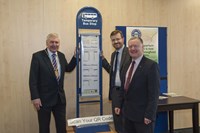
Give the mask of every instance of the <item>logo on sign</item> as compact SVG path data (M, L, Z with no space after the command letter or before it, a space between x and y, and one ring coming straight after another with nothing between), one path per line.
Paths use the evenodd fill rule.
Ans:
M86 26L96 26L98 21L98 17L97 13L85 12L84 11L81 15L82 24Z
M141 37L142 35L141 31L139 29L135 29L131 32L131 36L134 37Z
M97 13L82 13L82 18L87 19L92 19L97 18Z

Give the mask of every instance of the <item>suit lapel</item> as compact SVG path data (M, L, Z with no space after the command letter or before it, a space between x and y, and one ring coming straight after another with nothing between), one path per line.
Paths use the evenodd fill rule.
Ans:
M60 53L61 52L58 52L58 56L60 65L60 79L62 79L63 77L63 72L66 72L64 71L65 67L64 69L65 66L63 62L63 59ZM62 80L58 80L60 81Z
M131 57L126 63L122 70L122 75L124 75L122 79L122 80L125 84L126 77L126 74L130 65L132 61Z
M141 73L143 66L144 68L145 62L145 58L143 55L142 59L139 64L136 70L135 71L134 75L133 76L130 84L134 84L134 82L137 78L137 75L140 75L140 71Z
M53 67L50 59L46 50L44 50L42 56L43 54L43 59L45 64L46 62L46 65L49 70L51 75L55 77L55 75Z
M111 58L111 72L113 72L113 65L115 56L115 52L113 52Z
M122 54L121 60L120 69L121 70L126 61L130 59L126 59L129 57L130 57L128 52L128 48L126 47L124 47Z

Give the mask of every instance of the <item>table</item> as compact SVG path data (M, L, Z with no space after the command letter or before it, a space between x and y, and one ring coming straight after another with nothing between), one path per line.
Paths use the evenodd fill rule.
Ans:
M174 127L174 119L173 121L174 114L174 110L191 109L192 109L192 119L193 129L193 133L199 133L199 109L198 105L200 101L198 100L183 96L178 96L176 97L169 97L166 99L159 100L158 105L157 113L158 112L162 112L167 111L169 116L169 129L170 133L173 133Z

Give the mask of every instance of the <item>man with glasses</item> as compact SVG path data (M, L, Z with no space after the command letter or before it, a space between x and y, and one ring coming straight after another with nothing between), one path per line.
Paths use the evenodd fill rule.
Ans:
M51 112L53 113L55 120L56 129L57 133L66 133L66 102L65 93L63 88L64 80L64 76L65 72L70 72L75 68L76 64L76 57L75 59L76 52L74 52L74 56L69 63L67 61L64 54L58 51L59 49L60 44L60 40L57 33L51 33L47 36L46 43L46 49L40 51L33 54L31 64L30 71L29 84L31 96L31 99L35 109L37 110L39 126L39 133L50 133L50 128L49 130L51 116Z
M128 51L128 49L124 44L124 38L122 32L119 30L115 30L111 32L110 37L112 45L115 49L115 50L111 55L111 59L110 64L104 57L102 53L102 65L105 70L110 74L109 95L109 100L112 100L112 107L113 117L115 129L118 133L123 133L123 121L122 112L121 112L118 114L115 113L114 108L116 104L115 102L116 97L118 97L118 91L120 90L121 86L120 73L125 64L130 58Z

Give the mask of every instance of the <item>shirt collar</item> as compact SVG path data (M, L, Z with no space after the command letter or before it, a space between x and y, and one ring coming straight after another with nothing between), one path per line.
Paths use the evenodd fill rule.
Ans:
M133 62L134 60L136 64L139 64L142 59L143 55L142 55L135 60L132 59Z
M52 52L47 48L47 49L48 54L51 58L52 54L55 54ZM57 57L57 52L55 52L55 53Z
M118 50L115 51L121 53L122 53L124 46L124 45Z

